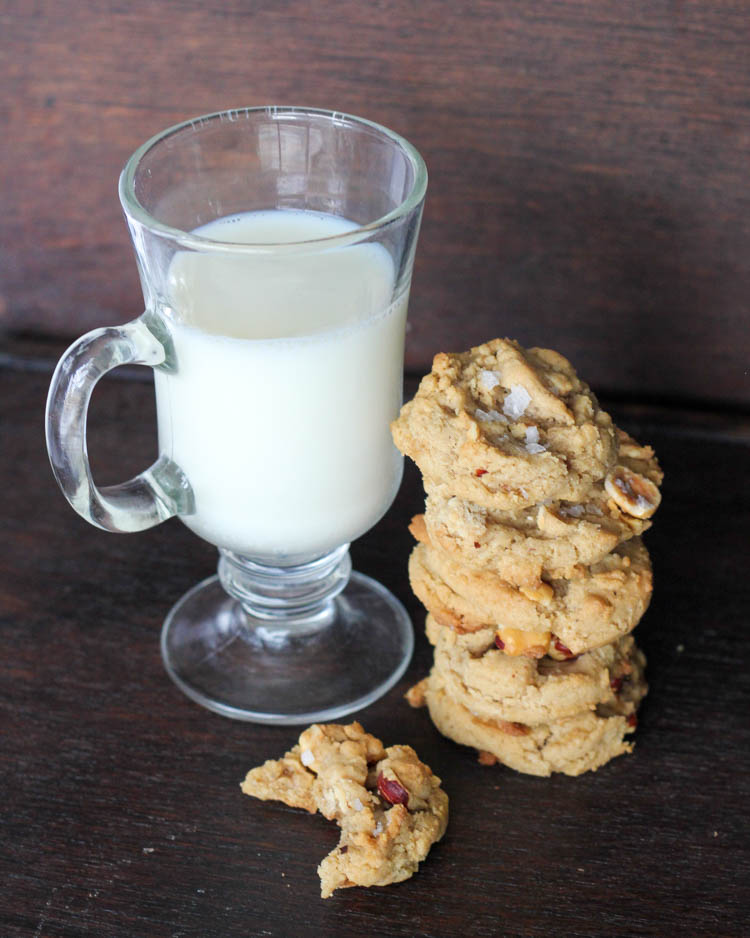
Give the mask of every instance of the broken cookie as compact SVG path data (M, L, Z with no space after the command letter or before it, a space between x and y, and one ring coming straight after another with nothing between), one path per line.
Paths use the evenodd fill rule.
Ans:
M311 812L320 811L327 819L336 821L341 829L340 844L320 863L321 896L328 899L336 889L354 886L380 886L405 880L414 873L434 842L442 837L448 821L448 797L440 786L440 780L417 756L412 747L400 745L384 748L380 740L365 731L358 722L347 725L315 724L301 734L298 744L281 759L269 761L249 772L241 786L243 793L265 800L276 800Z

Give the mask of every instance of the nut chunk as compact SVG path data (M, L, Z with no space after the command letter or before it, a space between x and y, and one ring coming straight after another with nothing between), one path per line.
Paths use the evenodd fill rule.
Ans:
M384 749L381 742L355 722L346 726L337 724L313 725L301 734L298 744L280 760L270 760L249 772L241 786L243 793L266 800L279 800L291 806L322 813L328 820L336 820L342 830L339 844L321 863L318 869L322 898L329 898L336 889L353 886L381 886L410 878L433 844L442 837L448 821L448 797L440 787L440 781L409 746L395 746Z

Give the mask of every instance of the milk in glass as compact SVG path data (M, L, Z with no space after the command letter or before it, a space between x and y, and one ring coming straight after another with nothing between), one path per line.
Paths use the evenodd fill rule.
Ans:
M190 529L213 544L270 563L306 560L354 539L372 526L390 505L400 482L402 461L390 438L389 424L400 409L407 294L393 298L395 272L389 252L379 243L300 251L291 244L340 235L356 227L346 220L310 212L275 210L223 218L197 229L195 233L219 242L291 245L263 253L178 252L170 265L166 317L176 370L155 372L160 449L181 467L194 491L195 513L181 517Z

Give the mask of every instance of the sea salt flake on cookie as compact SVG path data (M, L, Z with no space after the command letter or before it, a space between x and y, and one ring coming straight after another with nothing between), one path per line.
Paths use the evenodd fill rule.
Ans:
M585 510L583 505L575 504L574 505L562 506L558 509L558 513L564 517L568 517L579 518L583 515ZM597 513L601 514L601 510Z
M525 435L525 447L528 453L532 455L547 451L545 446L539 442L539 432L535 424L526 428Z
M526 389L521 385L516 384L511 386L509 393L506 396L503 405L503 413L509 418L513 420L518 420L525 412L532 398Z
M488 391L491 391L501 383L499 377L498 373L490 370L481 370L478 375L478 382L481 388Z
M477 408L474 415L476 419L485 422L498 422L507 423L507 418L496 410L492 409L489 411L485 411L481 408Z

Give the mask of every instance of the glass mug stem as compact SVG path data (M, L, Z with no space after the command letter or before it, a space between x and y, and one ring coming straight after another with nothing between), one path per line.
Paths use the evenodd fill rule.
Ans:
M193 496L189 483L179 467L164 454L152 466L132 479L117 485L99 488L94 483L88 459L86 440L87 412L93 389L101 377L118 366L128 364L159 366L165 362L165 349L140 318L121 326L94 330L77 340L63 355L53 375L46 407L46 441L52 469L60 487L73 508L91 524L108 531L126 533L145 530L177 514L188 514L192 509Z
M342 592L349 580L352 568L348 549L350 545L345 544L325 555L307 563L284 567L264 564L227 550L219 548L218 576L225 591L239 601L257 627L280 635L289 631L291 623L296 626L295 633L306 624L309 631L324 625L332 609L331 600Z

